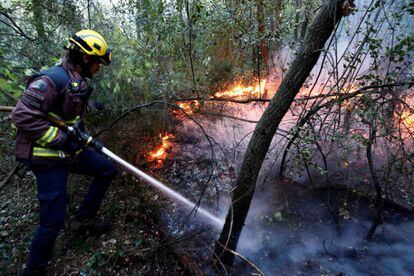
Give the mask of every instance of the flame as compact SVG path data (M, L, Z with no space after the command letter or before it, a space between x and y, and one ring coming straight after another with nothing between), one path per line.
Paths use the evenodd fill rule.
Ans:
M407 110L404 110L401 116L401 120L404 125L410 132L414 131L414 114Z
M191 115L195 112L195 110L199 109L201 105L199 101L195 100L194 101L186 102L177 102L178 105L186 114ZM174 113L178 115L181 114L182 114L179 110L175 110L175 112Z
M264 93L264 89L266 81L267 80L263 80L257 84L253 86L245 86L239 81L232 85L230 89L220 92L215 93L214 97L219 98L245 99L248 98L260 98Z
M341 94L350 94L355 92L361 87L357 84L351 84L346 87L342 87L340 91Z
M168 150L172 148L172 144L170 140L174 138L175 137L173 134L167 133L164 135L160 134L159 136L162 143L158 148L148 153L148 161L151 162L156 162L158 167L162 166L163 162L167 158L167 154Z

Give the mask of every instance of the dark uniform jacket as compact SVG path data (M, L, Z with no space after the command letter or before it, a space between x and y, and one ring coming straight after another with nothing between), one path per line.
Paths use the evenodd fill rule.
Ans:
M47 115L62 119L70 126L80 120L85 109L91 90L87 82L75 69L75 67L65 57L60 64L51 68L32 77L12 113L12 119L18 130L16 141L16 159L21 160L58 159L70 160L70 154L64 150L64 146L67 139L67 135L47 119Z

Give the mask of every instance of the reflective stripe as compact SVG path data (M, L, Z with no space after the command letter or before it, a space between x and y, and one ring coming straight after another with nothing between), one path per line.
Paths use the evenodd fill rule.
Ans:
M68 125L73 125L79 121L80 120L80 116L79 115L74 118L75 119L67 120L63 120L60 116L55 113L51 112L48 112L48 116L49 115L55 118L56 119L63 121Z
M37 147L33 147L33 156L42 157L52 157L65 158L70 156L66 154L62 150L58 150L46 148Z
M57 119L62 120L58 114L57 116L57 114L52 112L48 112L48 116L49 115Z
M69 125L73 125L79 121L80 120L80 116L76 116L75 119L65 121L65 123Z
M58 128L54 126L50 126L47 131L43 134L44 135L35 142L38 144L44 146L49 143L51 143L56 136L57 136L58 132Z

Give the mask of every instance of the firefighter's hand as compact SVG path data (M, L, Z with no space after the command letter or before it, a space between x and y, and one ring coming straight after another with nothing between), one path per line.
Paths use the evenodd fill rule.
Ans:
M78 143L78 141L72 137L68 135L62 145L62 149L67 152L71 154L75 154L83 149L82 145Z
M88 147L86 146L90 146L93 148L97 151L100 152L103 146L102 142L99 139L91 137L91 136L85 129L83 121L79 121L79 122L72 126L70 132L77 142L81 147L82 149Z
M104 145L103 144L99 139L95 138L94 138L90 144L90 146L96 150L96 151L101 152L101 148L102 149Z
M73 140L77 142L81 147L81 148L85 148L89 145L88 144L92 142L92 138L86 130L84 126L84 124L82 120L81 120L75 124L74 125L69 127L69 134Z

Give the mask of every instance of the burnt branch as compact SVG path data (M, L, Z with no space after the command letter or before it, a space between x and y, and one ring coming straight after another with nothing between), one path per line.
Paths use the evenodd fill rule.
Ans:
M374 89L384 88L388 88L402 86L413 86L414 82L401 82L378 84L374 84L365 86L358 89L353 92L347 93L342 93L338 92L332 93L326 93L317 95L301 97L293 100L294 102L299 103L314 99L328 98L335 97L341 97L345 95L361 94L363 92ZM210 97L211 98L194 97L189 98L175 98L171 100L178 102L189 102L193 101L208 102L223 102L243 104L249 104L254 102L263 103L267 103L271 101L271 99L261 98L238 99Z

